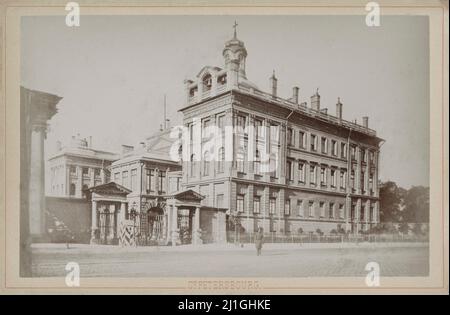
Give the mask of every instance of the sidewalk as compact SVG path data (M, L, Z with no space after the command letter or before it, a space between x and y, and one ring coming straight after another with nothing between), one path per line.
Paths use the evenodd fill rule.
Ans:
M226 251L255 251L254 244L246 244L240 245L228 243L218 244L189 245L169 246L151 246L129 247L122 247L118 245L101 245L79 244L70 244L68 250L66 244L44 243L32 244L32 249L41 253L48 252L65 251L78 252L102 252L106 253L111 252L189 252ZM263 245L263 250L284 250L289 249L293 250L312 249L336 249L369 248L400 248L423 247L428 247L429 243L415 242L375 243L363 242L358 243L267 243Z

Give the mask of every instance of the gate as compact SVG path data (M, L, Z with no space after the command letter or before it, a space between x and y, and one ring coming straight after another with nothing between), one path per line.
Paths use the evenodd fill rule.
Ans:
M107 208L99 213L99 243L102 244L111 244L113 240L115 237L114 217L114 213L110 213L110 212Z

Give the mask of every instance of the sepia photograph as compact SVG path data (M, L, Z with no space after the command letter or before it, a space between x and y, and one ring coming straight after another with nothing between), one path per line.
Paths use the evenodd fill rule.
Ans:
M85 2L62 2L48 8L24 5L5 9L6 41L11 38L12 46L6 46L6 109L9 95L18 103L5 115L6 154L5 186L15 190L6 196L4 228L6 281L27 287L80 288L97 286L116 288L152 283L170 291L171 286L189 293L201 290L247 292L271 292L320 285L322 280L333 288L385 288L437 289L448 294L445 266L448 262L448 204L443 187L448 184L448 151L444 149L444 132L448 127L448 86L440 83L448 78L448 71L438 67L448 61L439 23L448 23L448 5L437 1L433 9L421 4L405 13L384 3L357 1L341 7L307 5L298 0L292 8L223 7L202 11L202 7L134 7L118 1L99 6ZM189 308L189 300L179 307Z

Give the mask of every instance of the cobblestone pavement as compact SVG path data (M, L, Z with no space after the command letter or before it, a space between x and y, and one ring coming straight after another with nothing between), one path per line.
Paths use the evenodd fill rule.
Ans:
M253 246L249 244L242 248L230 244L220 247L204 247L154 248L124 248L109 246L99 246L73 245L68 249L63 245L48 244L33 248L33 276L66 276L65 265L69 262L77 262L80 266L81 277L246 277L284 277L363 276L367 274L365 267L367 263L372 261L380 263L381 276L428 276L429 249L427 245L400 244L391 246L381 244L352 246L342 248L330 247L272 246L268 243L263 250L262 256L256 256Z

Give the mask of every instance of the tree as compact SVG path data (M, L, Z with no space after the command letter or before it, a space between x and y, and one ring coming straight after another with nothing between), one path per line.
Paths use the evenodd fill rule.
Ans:
M412 186L406 193L404 197L404 208L402 216L403 217L403 221L413 223L429 223L429 188L421 186Z
M396 182L388 181L388 182L381 184L379 193L380 199L380 222L400 222L401 216L401 210L402 200L405 190L397 186Z

